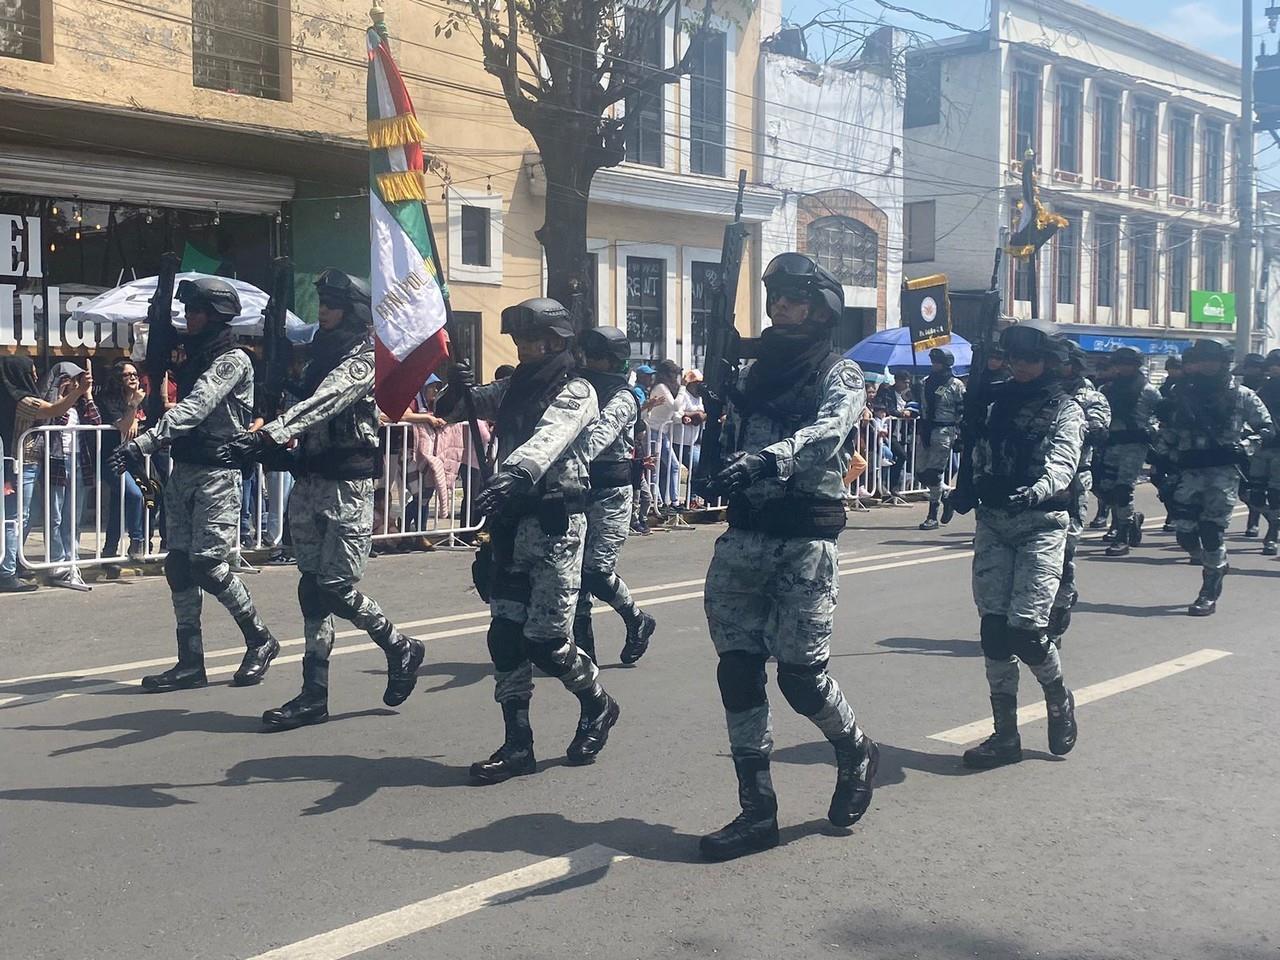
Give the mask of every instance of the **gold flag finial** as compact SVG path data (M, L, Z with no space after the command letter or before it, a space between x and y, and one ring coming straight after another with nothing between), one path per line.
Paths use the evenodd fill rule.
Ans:
M370 12L371 19L375 27L383 26L385 22L385 12L380 3L375 0Z

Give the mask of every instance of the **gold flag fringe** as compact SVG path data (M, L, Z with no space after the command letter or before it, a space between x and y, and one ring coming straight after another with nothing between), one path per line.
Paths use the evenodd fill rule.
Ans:
M379 174L377 178L378 191L385 203L391 203L412 200L425 201L426 197L422 171L411 170Z
M369 146L373 149L379 149L413 143L419 143L426 139L426 133L414 115L406 114L383 119L370 119L367 125Z

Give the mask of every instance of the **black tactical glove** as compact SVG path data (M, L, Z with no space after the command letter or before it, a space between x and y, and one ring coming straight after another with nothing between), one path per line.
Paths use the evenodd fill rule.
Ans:
M474 506L477 513L483 516L495 515L511 497L529 492L534 484L533 478L521 470L516 469L498 472L475 498Z
M223 466L241 468L248 464L259 460L275 446L270 437L262 431L242 433L219 446L215 452L216 458Z
M1033 486L1022 486L1007 497L1007 506L1014 509L1029 509L1039 504L1040 500Z
M465 359L460 359L449 368L446 379L447 386L463 389L474 385L475 381L474 375L469 362Z
M131 440L120 444L108 455L107 466L118 476L130 471L141 471L145 465L145 456L136 441Z
M748 454L740 453L714 477L714 486L725 493L731 494L747 489L759 479L777 476L776 458L768 454Z

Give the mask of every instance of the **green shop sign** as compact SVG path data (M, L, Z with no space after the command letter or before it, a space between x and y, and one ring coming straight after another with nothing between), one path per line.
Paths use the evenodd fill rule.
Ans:
M1190 321L1203 324L1233 326L1236 318L1235 303L1235 294L1206 291L1191 291Z

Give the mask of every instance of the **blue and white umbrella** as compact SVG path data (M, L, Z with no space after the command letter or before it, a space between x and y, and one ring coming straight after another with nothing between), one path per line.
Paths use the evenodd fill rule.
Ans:
M843 355L858 362L866 373L888 376L895 372L904 370L921 375L927 374L930 369L928 350L917 352L912 348L910 328L904 326L879 331L861 341ZM955 356L954 372L959 376L967 375L972 359L971 343L954 332L949 343L943 347Z

